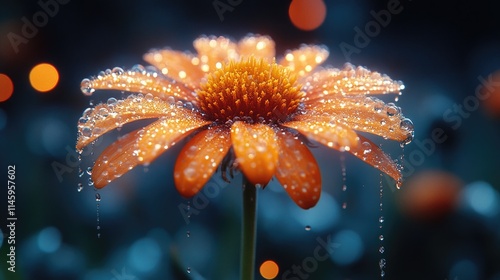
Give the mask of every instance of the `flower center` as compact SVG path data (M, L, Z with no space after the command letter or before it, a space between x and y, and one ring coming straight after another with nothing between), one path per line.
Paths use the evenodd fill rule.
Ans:
M296 112L303 97L300 87L296 82L296 76L288 69L275 63L269 63L261 59L250 58L239 62L232 61L210 75L197 93L199 105L204 114L211 120L218 122L234 121L239 119L250 122L265 122L276 123L285 121Z

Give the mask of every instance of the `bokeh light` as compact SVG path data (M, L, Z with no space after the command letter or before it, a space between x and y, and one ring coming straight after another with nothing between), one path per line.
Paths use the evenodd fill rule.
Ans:
M325 3L321 0L293 0L289 7L289 16L291 21L296 28L307 31L313 30L317 28L324 22L326 15L326 8Z
M46 63L42 63L33 67L29 75L30 85L36 90L40 92L46 92L52 90L57 84L59 80L59 74L57 70L53 65Z
M466 186L463 193L463 197L466 205L479 214L489 217L491 217L499 213L500 207L500 201L498 192L489 184L483 181L479 181L470 184Z
M158 244L154 239L150 238L142 238L134 243L131 247L128 254L129 260L130 265L136 270L144 272L149 272L155 269L159 262L161 257L161 252Z
M58 229L54 227L48 227L44 229L38 234L37 241L37 243L41 251L47 253L52 253L59 249L61 245L61 235Z
M14 87L13 88L13 83L10 77L5 74L0 73L0 102L3 102L7 100L12 96Z
M481 96L485 97L482 103L488 113L492 116L496 117L500 117L500 87L497 85L500 80L500 69L490 75L481 89Z
M440 219L454 211L458 205L461 190L463 183L455 175L441 171L425 171L411 177L402 189L400 203L403 211L414 218L428 220Z
M279 267L275 261L271 260L266 260L268 261L263 262L260 267L260 270L259 270L262 277L266 279L273 279L278 275L279 271Z
M331 256L334 262L340 265L349 265L360 259L364 251L364 247L363 242L360 236L357 232L350 230L342 230L336 234L332 241L333 242L332 246L336 248L332 253Z

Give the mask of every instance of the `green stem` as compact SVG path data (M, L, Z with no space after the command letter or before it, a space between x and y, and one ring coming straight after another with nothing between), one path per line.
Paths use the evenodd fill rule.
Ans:
M256 186L251 183L243 175L243 211L242 234L241 266L241 280L254 280L255 256L256 230Z

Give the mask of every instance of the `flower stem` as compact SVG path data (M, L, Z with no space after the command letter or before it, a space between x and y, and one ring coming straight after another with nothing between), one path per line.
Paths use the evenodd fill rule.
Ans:
M244 175L243 178L243 211L242 234L241 266L241 280L254 280L255 254L256 232L256 186L248 181Z

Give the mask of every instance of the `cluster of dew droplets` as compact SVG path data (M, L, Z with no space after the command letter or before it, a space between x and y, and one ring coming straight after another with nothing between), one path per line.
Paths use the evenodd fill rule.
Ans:
M383 210L383 174L381 173L380 172L379 190L379 194L380 198L379 202L380 214L378 221L379 223L379 236L378 238L380 243L379 252L381 256L379 260L380 276L383 278L385 275L386 260L384 257L385 249L384 244L383 225L384 221Z

